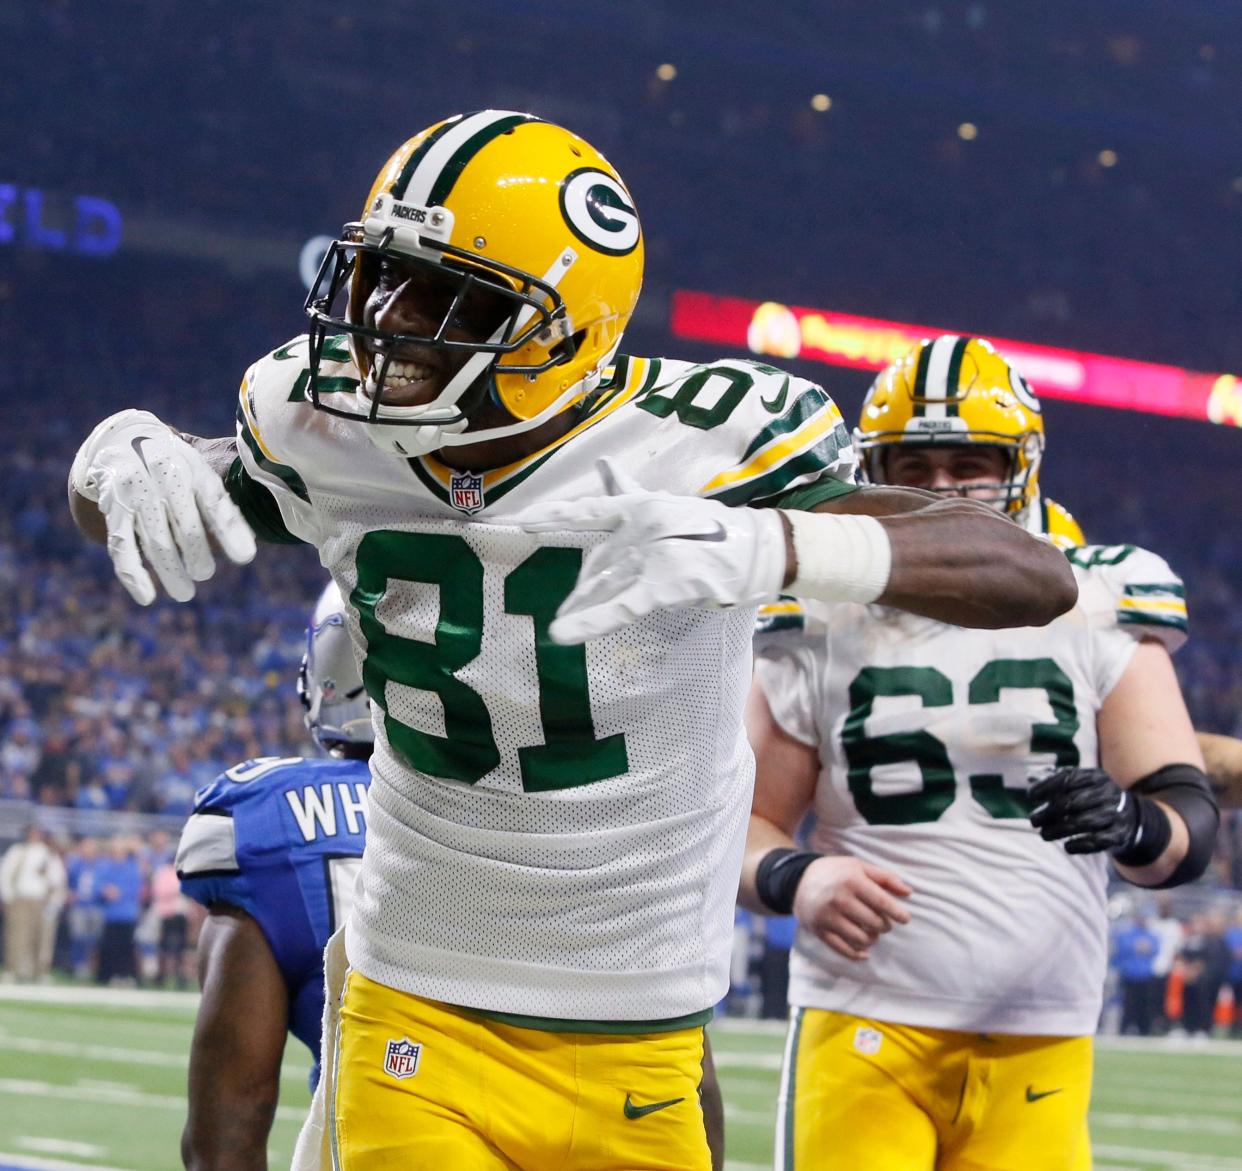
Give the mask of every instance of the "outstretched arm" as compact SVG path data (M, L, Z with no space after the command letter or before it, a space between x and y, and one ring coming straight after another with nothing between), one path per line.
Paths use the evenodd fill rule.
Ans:
M88 538L106 544L118 578L139 604L147 605L157 596L148 565L173 599L185 601L194 596L194 583L211 577L215 570L211 539L236 563L248 563L256 553L254 535L223 487L223 478L237 453L233 439L204 440L178 434L147 411L125 410L102 421L80 447L69 475L69 506L76 524Z
M784 593L827 601L880 602L951 624L986 627L1043 625L1074 605L1078 593L1071 567L1060 552L985 505L965 500L945 500L914 489L868 488L845 492L809 511L726 506L714 500L644 490L601 460L604 495L538 506L515 519L531 532L606 531L612 535L586 557L575 588L562 605L549 631L558 643L579 643L616 631L658 609L755 606Z
M875 518L888 540L891 558L889 576L877 602L955 625L988 628L1045 624L1074 605L1077 592L1072 570L1063 554L1048 542L1037 539L987 504L960 498L945 499L918 490L876 486L833 498L816 507L815 513ZM816 519L784 512L787 521L786 586L797 578L801 569L793 535L795 524L814 538ZM825 530L822 539L831 551L832 531Z
M289 1006L286 986L264 935L252 916L229 906L215 906L204 924L199 943L199 973L202 995L190 1053L188 1117L182 1137L182 1157L186 1171L267 1171L267 1141L276 1109Z

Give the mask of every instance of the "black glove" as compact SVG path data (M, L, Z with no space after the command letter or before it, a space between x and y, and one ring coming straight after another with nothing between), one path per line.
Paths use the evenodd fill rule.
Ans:
M1089 854L1107 851L1124 855L1138 844L1144 820L1142 806L1146 799L1120 788L1106 771L1094 768L1061 768L1034 783L1028 792L1032 808L1030 821L1046 842L1067 839L1065 849L1069 854Z

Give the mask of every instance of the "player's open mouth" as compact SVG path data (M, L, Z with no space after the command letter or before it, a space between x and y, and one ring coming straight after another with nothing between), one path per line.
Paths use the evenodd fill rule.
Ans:
M373 353L371 369L368 373L363 389L368 398L374 399L379 391L378 380L382 371L384 379L382 400L390 405L406 405L426 400L428 392L439 393L440 368L435 364L410 358L391 357L385 370L384 364L387 355L381 351Z

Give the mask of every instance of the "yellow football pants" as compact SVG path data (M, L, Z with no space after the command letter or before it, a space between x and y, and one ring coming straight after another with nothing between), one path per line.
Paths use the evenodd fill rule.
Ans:
M779 1102L776 1166L784 1171L1091 1171L1091 1158L1087 1122L1093 1059L1091 1039L989 1035L908 1027L815 1009L792 1009Z
M556 1032L513 1026L384 987L352 971L348 977L341 1013L333 1115L336 1171L711 1171L699 1093L704 1041L702 1028L636 1035Z

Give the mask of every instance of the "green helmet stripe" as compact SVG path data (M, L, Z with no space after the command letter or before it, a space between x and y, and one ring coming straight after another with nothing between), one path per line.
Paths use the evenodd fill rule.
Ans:
M430 134L410 156L392 187L390 192L395 199L403 200L412 175L436 142L460 122L463 116L459 115L447 121Z
M932 348L934 343L924 345L919 355L913 391L914 401L914 415L917 417L925 415L925 392L928 369L930 362Z
M966 349L971 339L967 337L961 337L957 341L951 354L946 378L945 393L946 415L956 417L959 413L959 382L962 365Z
M523 123L542 121L534 116L523 114L515 114L500 119L483 128L466 140L451 156L443 166L432 184L427 200L427 206L442 206L456 182L469 162L490 142Z

